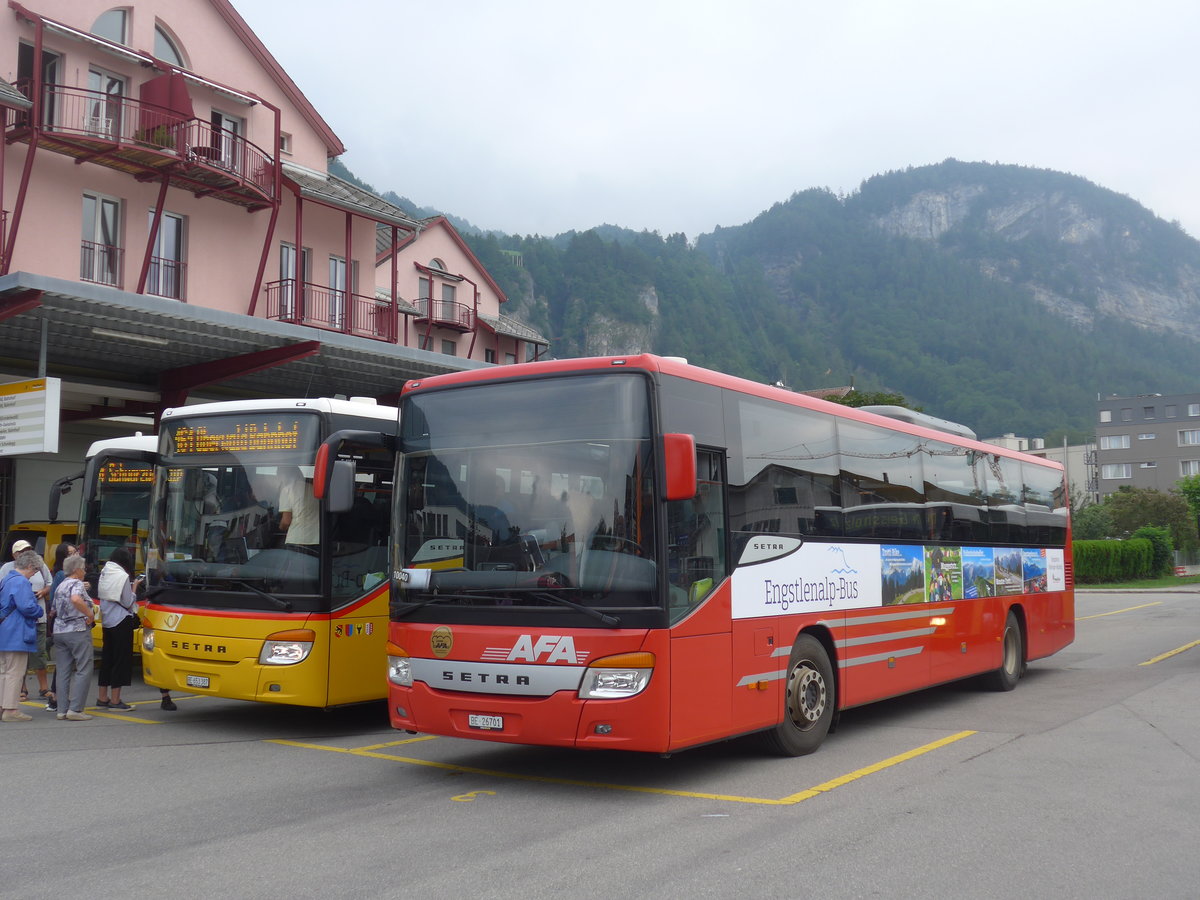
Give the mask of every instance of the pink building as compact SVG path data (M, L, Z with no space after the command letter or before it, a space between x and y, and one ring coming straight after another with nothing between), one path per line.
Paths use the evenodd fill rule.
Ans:
M113 416L149 416L192 399L246 396L394 395L408 378L491 363L524 361L544 353L546 339L500 312L506 298L450 224L439 218L426 222L328 173L328 160L345 152L341 141L227 0L144 0L116 7L109 0L10 0L0 11L0 109L5 115L0 182L0 382L54 375L63 379L63 436L75 425L81 440L111 435Z

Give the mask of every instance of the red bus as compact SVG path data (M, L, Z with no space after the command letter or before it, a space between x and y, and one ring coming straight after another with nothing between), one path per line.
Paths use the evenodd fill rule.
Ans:
M943 430L904 410L905 421L705 370L675 359L647 355L534 363L442 375L406 385L401 406L388 649L388 704L392 727L407 731L523 744L668 753L755 732L771 751L796 756L817 749L842 709L981 674L994 689L1012 690L1029 661L1051 655L1074 640L1074 618L1068 506L1062 466L975 440L962 426Z

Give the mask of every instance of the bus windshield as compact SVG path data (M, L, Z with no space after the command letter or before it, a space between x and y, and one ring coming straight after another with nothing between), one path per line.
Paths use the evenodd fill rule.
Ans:
M311 484L316 447L320 437L320 418L314 414L287 414L181 417L162 423L162 466L158 469L153 524L150 587L206 588L248 593L276 606L290 608L290 601L280 600L277 595L317 595L321 589L319 558L322 517Z
M489 620L547 606L573 607L582 620L613 624L611 615L598 618L595 611L658 607L652 448L647 381L633 374L606 374L479 385L407 396L401 415L401 460L399 517L392 530L404 538L395 542L396 569L432 569L426 588L393 592L393 617L415 614L419 607L435 605L441 615L450 607L485 611Z
M150 495L154 477L154 466L148 462L117 459L109 459L96 469L95 484L91 489L93 502L85 502L78 541L88 563L89 571L95 571L105 563L117 547L127 547L140 570L144 564L144 550L150 506Z

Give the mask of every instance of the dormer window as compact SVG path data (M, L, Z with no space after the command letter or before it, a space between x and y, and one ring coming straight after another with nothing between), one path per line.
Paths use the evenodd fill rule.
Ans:
M155 31L154 55L160 60L180 68L187 68L182 54L173 38L161 24L156 24Z
M119 8L114 8L102 13L95 21L91 29L92 34L116 43L123 45L127 44L128 10Z

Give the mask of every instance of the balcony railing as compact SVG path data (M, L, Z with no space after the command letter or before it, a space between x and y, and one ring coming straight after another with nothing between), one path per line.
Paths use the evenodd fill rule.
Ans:
M123 288L123 249L116 246L102 244L90 241L81 241L80 280L88 282L112 286L119 288Z
M199 192L216 193L232 201L250 205L261 205L275 198L274 163L270 155L240 135L197 118L181 118L178 112L133 98L53 84L42 85L41 114L37 118L44 145L79 159L128 171L136 175L168 175L177 185ZM17 139L34 124L33 111L20 111L14 117L13 133ZM29 82L16 85L29 97L31 93Z
M302 281L298 291L296 281L290 278L266 284L267 304L267 318L285 322L341 332L388 342L396 342L397 310L389 300L347 292Z
M145 293L153 295L186 302L186 263L168 258L152 257L147 274Z
M429 298L420 298L414 302L418 310L417 322L431 322L436 326L448 328L464 332L472 331L475 326L475 316L473 308L459 302Z

